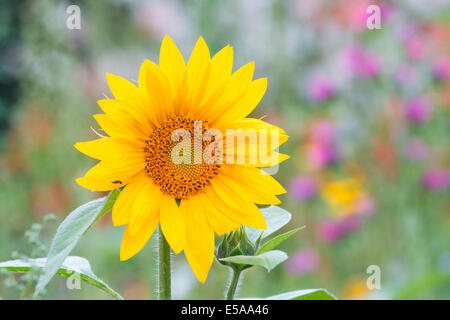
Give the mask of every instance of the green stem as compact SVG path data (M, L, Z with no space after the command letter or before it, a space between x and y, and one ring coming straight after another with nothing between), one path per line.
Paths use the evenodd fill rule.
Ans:
M242 271L240 270L235 270L233 267L233 273L232 280L228 289L228 291L226 297L227 300L233 300L237 287L237 286L239 282L239 278Z
M170 247L167 242L164 236L160 227L158 229L158 271L159 275L158 279L158 283L157 300L171 300L171 256Z

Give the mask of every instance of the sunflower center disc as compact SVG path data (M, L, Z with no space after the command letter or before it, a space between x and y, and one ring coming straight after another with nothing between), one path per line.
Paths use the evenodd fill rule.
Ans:
M188 118L178 116L168 120L153 132L146 145L146 172L156 185L158 185L163 193L177 199L184 199L204 191L210 181L218 172L220 165L213 163L209 164L202 160L203 152L205 148L211 141L203 141L202 136L208 128L206 122L202 122L200 128L195 125L195 121ZM185 134L189 133L191 142L190 159L182 163L175 161L172 154L174 147L179 146L180 140L172 141L172 135L176 129L184 129ZM200 137L201 148L194 148L194 139L195 136ZM186 150L176 148L176 153L182 158Z

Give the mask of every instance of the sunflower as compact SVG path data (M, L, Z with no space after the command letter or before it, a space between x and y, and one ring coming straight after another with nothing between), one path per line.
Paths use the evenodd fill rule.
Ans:
M233 47L226 46L211 58L209 50L203 38L199 38L186 65L181 54L169 36L164 37L160 50L159 65L145 59L139 71L138 86L116 75L107 74L107 80L114 98L97 101L104 113L93 116L107 136L91 141L75 143L75 148L87 155L100 161L82 177L76 180L82 187L97 191L107 191L123 187L112 209L112 219L114 226L126 225L120 249L120 260L127 260L141 250L159 225L164 236L173 251L177 254L184 250L185 256L199 281L204 282L214 259L214 232L221 235L237 229L242 225L260 229L266 229L266 223L256 204L276 204L280 202L276 196L285 192L284 188L274 179L259 168L275 165L289 157L272 151L288 138L284 131L259 119L247 117L262 99L267 86L267 78L253 80L254 62L248 63L232 73L233 57ZM180 148L179 140L174 139L174 132L180 130L191 135L207 135L213 129L221 133L189 144L187 148ZM245 154L235 153L238 148L227 146L236 139L243 138ZM264 139L259 135L256 143L244 134L250 132L269 132ZM189 162L174 161L173 154L193 160ZM208 148L212 150L208 161L202 156ZM263 161L261 155L270 155L270 161ZM247 152L257 145L256 153ZM213 144L224 148L209 148Z

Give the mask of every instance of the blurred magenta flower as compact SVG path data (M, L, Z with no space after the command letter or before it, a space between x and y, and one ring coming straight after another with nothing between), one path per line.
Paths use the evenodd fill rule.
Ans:
M286 265L286 270L290 273L295 275L299 275L311 272L317 269L320 263L320 258L318 253L314 249L310 248L306 248L302 250L291 256Z
M366 52L362 47L358 46L352 46L344 50L343 57L343 63L344 67L350 74L358 76L369 79L376 77L380 71L380 63L379 59L375 56Z
M312 142L306 146L306 157L309 165L312 169L319 170L323 169L333 163L338 159L338 155L334 145L325 143L316 142Z
M338 159L338 153L335 145L336 129L335 124L331 121L327 119L321 119L316 121L309 127L308 136L308 143L306 146L306 156L308 163L311 168L320 170L333 163Z
M406 115L408 119L412 123L417 124L422 123L428 120L432 111L431 105L430 105L429 101L422 97L417 97L408 101L406 105Z
M421 31L416 25L412 24L404 24L399 29L399 37L404 46L405 53L408 58L412 60L419 60L425 56L426 52L426 44L423 40L421 36Z
M446 57L445 57L438 59L434 64L432 69L433 75L436 79L441 81L445 81L450 78L450 59Z
M362 220L362 216L358 214L356 215L351 215L347 217L346 217L338 222L339 227L341 236L345 235L354 231L360 226Z
M293 177L290 183L290 193L294 199L303 201L309 199L315 195L316 195L318 189L318 185L314 178L304 175Z
M429 149L427 145L422 139L418 138L413 138L407 143L406 147L405 152L406 157L410 159L410 160L417 161L425 160L428 156L429 152Z
M366 31L367 29L366 23L367 17L366 9L369 5L369 2L365 0L360 0L356 1L352 1L345 4L347 11L349 15L349 23L351 27L354 31Z
M310 82L308 86L308 92L309 98L315 102L320 102L318 103L324 102L332 98L335 94L335 88L333 84L327 79L323 77L314 77Z
M326 144L333 144L336 136L336 128L335 124L331 121L327 119L321 119L314 122L309 129L308 135L310 140L321 143Z
M317 230L317 234L320 240L326 243L334 243L342 237L358 229L361 224L362 220L364 214L355 214L351 215L341 218L333 219L329 219L321 222L318 226Z
M426 52L426 45L424 41L420 38L416 36L414 36L407 40L405 44L406 55L407 55L409 59L414 60L419 60L423 58L425 56Z
M354 200L350 199L354 197L349 189L343 194L335 195L343 200L351 200L352 204L351 209L347 214L331 219L324 220L318 224L316 231L320 240L326 243L334 243L342 237L354 231L359 228L364 218L373 214L375 210L375 204L374 200L371 196L364 194L358 194ZM334 190L338 193L342 193L344 191Z
M422 177L422 184L426 189L434 191L445 190L450 188L450 170L439 166L435 166L426 170Z
M341 236L342 235L340 226L339 225L336 220L332 219L328 219L318 224L317 229L317 234L320 240L326 243L333 243L337 241Z

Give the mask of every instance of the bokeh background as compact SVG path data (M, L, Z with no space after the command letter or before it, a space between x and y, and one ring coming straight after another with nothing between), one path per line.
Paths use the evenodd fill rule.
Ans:
M106 72L137 80L139 66L145 58L157 61L162 38L169 33L187 60L198 37L203 35L213 54L229 43L234 47L236 68L250 61L256 62L256 77L268 77L268 90L254 116L285 128L291 138L281 149L292 157L281 165L276 177L288 188L282 206L292 213L293 219L285 229L307 225L279 248L289 253L290 259L269 273L255 267L245 274L238 297L263 297L291 290L320 287L326 288L342 299L450 299L450 140L450 3L444 0L412 1L319 0L143 1L119 0L73 1L23 0L0 2L0 261L23 256L44 256L57 226L69 212L82 203L103 195L85 190L74 183L96 162L73 149L73 143L97 137L91 128L99 128L91 116L101 111L95 102L110 94L105 77ZM154 295L155 251L154 239L134 258L126 262L119 262L119 249L123 228L113 227L108 214L81 241L72 254L88 258L95 273L128 299L152 299ZM214 263L205 286L197 282L182 254L174 258L173 291L175 298L222 299L229 276L227 267ZM79 290L67 290L64 279L54 278L43 298L60 299L106 299L105 294L86 284ZM12 299L29 297L33 286L32 279L0 275L0 297ZM369 30L366 26L366 9L371 3L381 6L382 30ZM72 3L81 7L81 30L68 30L66 9ZM381 267L381 290L368 290L366 284L368 265ZM50 213L56 217L55 221L43 217Z

